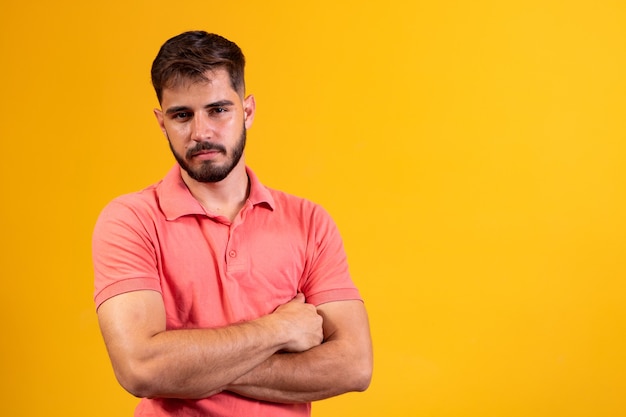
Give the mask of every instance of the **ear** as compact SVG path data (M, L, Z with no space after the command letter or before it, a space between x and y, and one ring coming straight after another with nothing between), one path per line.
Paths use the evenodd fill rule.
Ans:
M164 135L167 137L167 133L164 124L164 116L162 110L155 108L153 111L159 125Z
M245 98L243 102L244 120L245 129L249 129L252 125L254 119L256 107L255 99L253 95L250 95Z

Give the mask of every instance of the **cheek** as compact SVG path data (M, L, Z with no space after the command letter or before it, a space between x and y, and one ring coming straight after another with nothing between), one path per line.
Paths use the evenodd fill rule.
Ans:
M166 134L170 141L181 142L185 141L185 138L189 136L188 128L184 125L178 125L175 124L171 125L166 125L165 128Z

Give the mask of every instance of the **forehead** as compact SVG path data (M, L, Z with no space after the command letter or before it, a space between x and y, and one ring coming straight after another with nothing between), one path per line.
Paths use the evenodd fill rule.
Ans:
M200 76L194 77L190 77L180 76L170 80L163 89L162 100L164 102L172 100L179 101L182 99L203 96L209 96L213 99L231 97L238 95L237 91L233 89L229 74L226 70L222 69L208 70Z

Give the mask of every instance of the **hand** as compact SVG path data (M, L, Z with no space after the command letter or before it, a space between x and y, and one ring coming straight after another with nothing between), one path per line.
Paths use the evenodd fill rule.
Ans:
M276 318L280 320L287 335L289 341L282 351L295 353L305 351L321 344L323 340L323 318L318 314L315 305L305 303L305 298L302 293L298 293L295 298L285 304L278 307L272 315Z

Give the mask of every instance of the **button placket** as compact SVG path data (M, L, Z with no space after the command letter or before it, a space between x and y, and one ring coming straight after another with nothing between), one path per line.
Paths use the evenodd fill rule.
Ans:
M240 231L241 222L236 219L230 227L229 236L226 248L226 262L227 270L232 272L246 267L246 260L241 251L241 229Z

